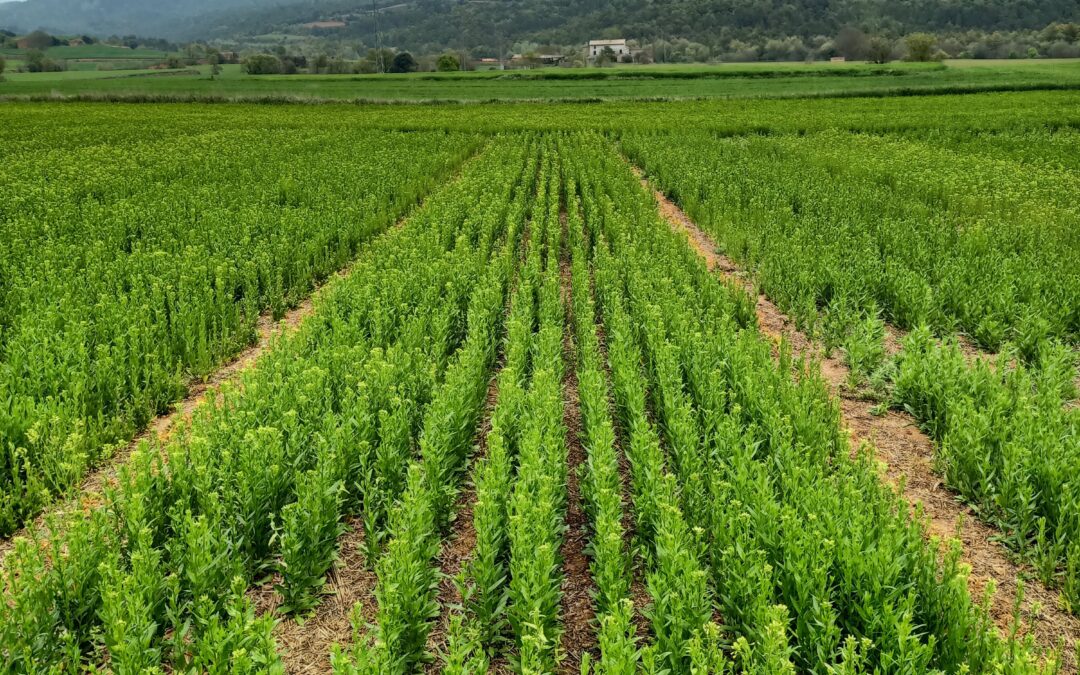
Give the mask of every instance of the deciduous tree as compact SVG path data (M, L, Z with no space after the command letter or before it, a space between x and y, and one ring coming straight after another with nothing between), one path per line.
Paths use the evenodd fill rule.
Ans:
M894 47L893 43L889 39L877 36L870 39L867 51L867 58L872 62L878 64L888 63L892 58Z
M412 55L408 52L400 52L394 56L393 60L390 67L389 72L394 73L404 73L415 72L418 68L418 64Z
M934 49L936 42L936 36L926 33L914 33L905 37L905 42L907 46L910 61L924 62L932 60L934 53Z
M451 53L447 53L440 56L437 62L436 67L439 72L450 72L459 70L460 66L460 62L457 56Z

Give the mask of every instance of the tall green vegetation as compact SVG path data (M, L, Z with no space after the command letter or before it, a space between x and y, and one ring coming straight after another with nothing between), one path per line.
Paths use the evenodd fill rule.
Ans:
M451 495L440 488L457 472L469 446L488 379L520 229L520 200L512 195L527 159L516 144L496 143L466 167L460 180L442 189L402 227L376 240L348 278L333 282L296 335L282 341L235 387L199 410L190 427L161 448L143 445L122 472L103 509L50 522L41 540L20 539L5 565L0 613L0 654L5 672L38 672L46 668L77 670L107 648L116 672L141 672L160 666L184 671L219 672L241 654L252 672L279 669L269 633L273 619L254 618L242 591L265 569L280 569L285 610L303 613L317 603L322 576L333 562L342 517L397 502L385 523L385 574L393 574L395 560L427 549L405 548L403 536L433 502L417 502L417 491L442 505ZM417 449L425 462L396 474ZM473 219L474 196L481 195L488 211ZM389 452L400 453L394 462L382 458ZM410 410L399 426L398 409Z
M139 420L178 393L186 374L204 374L250 337L251 323L264 308L279 312L348 260L356 261L317 295L312 313L169 437L140 443L109 489L15 541L0 570L0 671L283 672L273 621L323 611L325 581L348 535L376 578L371 625L356 610L353 640L328 654L337 673L482 672L507 666L525 672L656 673L939 672L1054 674L1057 655L995 625L986 598L972 597L960 543L930 540L925 522L881 477L868 447L853 452L836 403L820 374L757 331L754 297L719 280L661 214L620 153L639 161L807 330L843 349L856 370L874 373L939 441L938 464L945 477L1077 608L1077 408L1063 403L1075 393L1075 208L1069 200L1078 168L1071 129L1023 123L991 106L1006 100L1029 112L1051 97L970 97L946 127L918 100L890 120L862 119L878 102L799 102L824 127L867 126L880 133L731 134L800 120L760 117L776 103L729 104L725 120L704 102L628 107L626 119L597 119L595 106L478 108L319 108L72 106L83 118L49 139L17 132L44 124L37 111L13 121L2 169L2 226L17 236L0 239L0 348L37 355L54 375L73 363L147 387L107 388L115 419ZM584 461L579 474L597 645L578 665L566 659L567 582L579 583L563 558L569 508L568 367L576 370ZM462 602L440 605L440 553L471 481L474 542L457 579ZM1004 353L996 363L973 362L950 340L958 330ZM71 436L87 428L82 407L31 429ZM886 320L913 327L899 356L887 358L881 342ZM3 372L13 388L41 385L28 356ZM248 595L272 584L281 603L260 617ZM96 338L94 351L57 352L69 333ZM107 170L75 169L55 159L105 157ZM88 465L67 440L48 458ZM175 157L217 158L219 177ZM136 141L135 122L162 139ZM453 130L473 126L503 131L483 136ZM1071 113L1042 110L1040 120L1064 120ZM47 395L24 400L64 411ZM122 394L148 407L121 408ZM702 122L706 130L659 129Z
M625 150L712 235L721 249L752 270L763 291L830 347L841 347L857 381L871 375L893 389L893 402L913 413L938 443L937 463L948 484L977 507L981 517L1003 528L1008 545L1035 562L1044 583L1061 588L1067 608L1080 612L1080 505L1072 491L1071 469L1080 457L1080 417L1069 401L1076 397L1076 346L1080 337L1080 223L1070 196L1080 185L1071 160L1057 161L1057 147L1075 134L1019 130L989 138L959 133L944 139L937 134L873 135L832 132L810 136L729 140L683 133L665 139L632 135L622 139ZM884 321L912 331L895 363L885 362ZM970 361L950 339L960 331L984 348L1002 353L1001 358Z
M203 378L254 338L259 314L268 311L276 318L354 256L361 246L390 225L477 146L475 137L437 133L367 136L343 142L336 134L288 129L197 133L167 132L163 138L141 138L138 124L120 128L110 146L9 154L4 164L0 198L4 203L0 262L0 533L9 534L53 497L79 481L86 471L184 394L189 380Z
M488 239L484 247L499 251L489 274L499 281L499 296L489 295L482 314L470 316L470 326L483 330L472 330L444 384L445 402L431 413L420 440L419 452L408 464L404 491L389 517L387 528L388 541L376 566L378 581L375 592L378 603L377 625L361 637L346 651L336 645L332 660L334 672L349 673L411 672L423 657L427 636L439 608L435 599L437 570L433 563L450 516L458 484L468 464L473 437L478 424L499 341L507 288L516 272L519 243L532 190L529 168L514 167L515 180L506 183L512 190L497 209L481 220L490 226L508 226L501 237ZM471 197L464 188L460 194L464 206ZM506 149L515 145L506 141ZM527 146L527 156L534 151Z
M639 531L666 543L654 552L657 569L648 577L651 590L671 568L660 563L680 539L705 572L708 592L688 592L687 580L655 597L650 616L670 666L683 672L692 663L723 658L703 652L693 630L679 634L679 641L661 643L660 625L669 629L678 623L654 623L671 602L690 602L675 615L680 621L706 621L715 608L732 634L734 666L750 672L791 672L838 668L1044 672L1024 646L1000 639L985 610L968 595L966 574L955 545L940 553L927 544L921 521L911 519L897 495L880 483L874 465L863 453L853 459L838 423L838 411L818 376L792 377L790 358L782 350L779 364L771 357L770 344L753 329L752 306L745 295L718 283L683 238L661 221L651 200L627 169L620 169L617 154L602 138L583 138L571 153L588 226L599 242L595 256L617 401L624 413L643 409L647 394L662 432L648 444L658 461L666 462L677 490L634 490L634 505ZM681 511L698 527L683 531L672 518ZM626 447L634 474L640 465L632 437ZM624 349L641 350L642 359L619 356ZM652 528L640 516L650 512L659 516ZM702 598L712 599L703 612L692 605ZM667 492L669 503L649 506Z

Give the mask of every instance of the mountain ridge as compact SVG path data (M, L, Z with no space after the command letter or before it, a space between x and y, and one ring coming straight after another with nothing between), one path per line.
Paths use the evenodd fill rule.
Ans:
M1080 4L1074 0L415 0L385 0L379 3L379 34L384 44L424 51L526 41L545 44L576 44L592 38L617 36L645 40L683 38L710 46L742 39L832 36L845 26L897 36L916 31L934 32L1039 30L1056 21L1080 21ZM169 3L160 0L28 0L0 5L0 26L26 31L41 28L63 33L134 34L175 39L229 39L299 27L303 23L348 16L347 26L318 34L373 44L375 35L370 2L364 0L190 0Z

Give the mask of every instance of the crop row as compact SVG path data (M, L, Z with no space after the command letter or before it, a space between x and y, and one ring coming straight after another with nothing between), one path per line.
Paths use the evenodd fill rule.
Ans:
M587 226L597 244L594 259L620 416L633 433L634 411L652 412L662 433L657 460L671 467L672 495L661 513L682 513L697 526L683 535L683 547L698 558L708 593L693 593L693 599L707 598L705 611L684 607L679 618L720 616L733 648L734 668L753 672L842 671L1042 672L1030 645L1000 638L985 609L971 600L955 543L940 555L927 541L921 519L911 519L903 502L880 482L872 462L863 454L850 458L836 408L819 376L807 371L792 379L790 358L774 362L768 342L754 329L748 299L711 278L686 242L660 220L653 203L627 169L613 170L619 156L602 138L579 138L572 153ZM694 658L714 662L686 632L682 643L665 641L656 620L666 605L655 597L650 610L655 636L671 666L681 670ZM639 533L661 541L683 530L663 520L651 532L642 525L662 492L634 489L634 507ZM632 465L639 463L633 437L625 449ZM623 349L639 349L640 360L619 355ZM625 396L626 381L635 382L636 397ZM683 597L670 591L664 600Z
M410 481L401 501L395 508L391 521L391 541L376 567L378 578L374 594L378 603L377 624L368 627L358 626L354 643L347 650L335 645L332 661L334 673L411 673L426 657L427 637L440 610L436 597L439 570L435 563L442 537L451 518L460 480L469 462L469 450L490 378L487 368L473 372L484 377L458 385L467 392L470 409L469 424L454 424L454 444L422 445L420 454L409 467ZM500 371L499 382L505 385L510 373L520 373L530 346L528 339L532 324L533 289L527 269L512 297L506 351L507 370ZM529 216L535 219L539 207L525 197L535 197L532 180L525 182L518 193L521 209L515 209L512 245L506 247L504 264L509 282L518 265L517 241ZM526 267L538 260L536 252L544 240L530 227L524 234L529 240ZM499 341L497 334L491 334L487 344L476 343L473 348L484 353L489 368ZM550 166L545 162L538 162L534 181L544 186ZM501 392L495 413L497 417L504 399ZM498 314L501 323L503 310L500 305Z
M333 561L344 514L372 512L371 545L389 570L406 550L403 535L420 512L417 491L442 503L453 494L444 488L467 451L486 385L530 190L535 163L520 142L496 141L467 165L461 178L438 192L402 227L374 241L351 275L329 286L298 333L279 342L241 382L199 410L190 426L161 448L142 444L102 504L49 526L42 540L20 539L4 564L4 584L0 604L0 655L5 673L70 669L107 660L113 672L250 672L281 671L270 633L272 618L257 618L243 591L256 578L275 571L285 610L302 612L318 603L322 578ZM426 460L402 472L417 456Z
M387 228L477 146L476 137L436 133L367 135L349 140L319 132L250 131L235 133L214 132L149 140L129 138L121 144L20 154L9 159L0 172L0 391L0 536L9 534L57 494L79 481L88 469L183 395L189 378L202 378L253 339L259 314L271 310L275 318L354 257L359 247Z
M549 138L543 201L533 215L533 223L543 223L535 235L543 238L543 266L534 286L537 295L536 332L533 339L531 376L519 417L515 420L517 441L517 466L507 511L507 539L509 544L507 618L515 647L511 665L519 672L537 673L554 672L561 657L558 651L562 631L561 602L562 565L561 548L566 526L568 452L563 417L563 339L565 328L565 311L560 283L563 234L559 219L561 168Z
M572 310L584 444L588 452L580 489L591 525L590 572L597 590L594 600L599 658L594 669L598 673L634 673L639 657L633 620L634 606L630 594L633 575L632 562L627 543L629 533L623 481L613 416L609 382L597 326L597 313L589 253L594 243L586 236L576 184L572 176L567 176L565 189L569 239L572 249ZM590 664L582 663L582 672L587 672Z
M743 99L663 101L594 101L588 105L531 101L505 102L495 114L481 105L358 105L352 104L296 105L232 104L198 105L165 103L109 105L100 102L40 103L8 102L0 113L0 157L37 153L50 148L78 148L142 137L199 135L211 129L231 135L254 129L323 130L330 134L332 144L352 134L391 130L422 130L496 134L523 131L681 132L698 129L724 135L815 132L832 129L874 132L1039 131L1049 134L1080 127L1080 93L1073 91L1035 91L1025 92L871 98L816 98L795 100ZM544 84L545 94L558 95L559 82Z
M624 137L623 146L715 238L720 248L754 271L763 291L829 346L841 346L854 374L881 382L895 404L912 412L938 443L937 463L949 485L977 508L981 517L1003 528L1008 545L1035 564L1045 584L1060 587L1066 607L1080 612L1080 497L1071 478L1080 457L1080 411L1066 402L1076 397L1076 345L1080 329L1080 213L1068 197L1080 187L1080 173L1056 158L1061 140L1045 133L1016 132L1030 143L1022 153L1008 133L989 139L954 132L947 137L956 147L931 145L928 140L835 133L814 136L719 140L696 134ZM1003 350L1000 360L967 362L957 344L935 340L933 334L951 336L954 331L965 331L987 348ZM913 330L895 361L885 360L883 319Z
M1004 543L1033 564L1041 581L1050 588L1060 588L1062 605L1073 614L1080 614L1080 486L1075 479L1080 462L1080 407L1062 403L1076 396L1074 360L1068 356L1046 361L1038 368L1013 367L1006 357L969 364L956 344L939 345L924 331L914 331L905 341L896 362L894 399L914 414L936 442L935 464L949 486L959 492L976 510L980 517L1002 529Z

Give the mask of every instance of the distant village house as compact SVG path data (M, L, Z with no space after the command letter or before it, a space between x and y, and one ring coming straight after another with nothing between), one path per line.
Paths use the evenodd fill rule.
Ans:
M600 57L604 52L605 48L609 48L613 53L617 61L621 60L624 55L632 55L631 49L627 44L627 39L615 39L611 40L591 40L588 44L587 56L589 60L593 61Z

